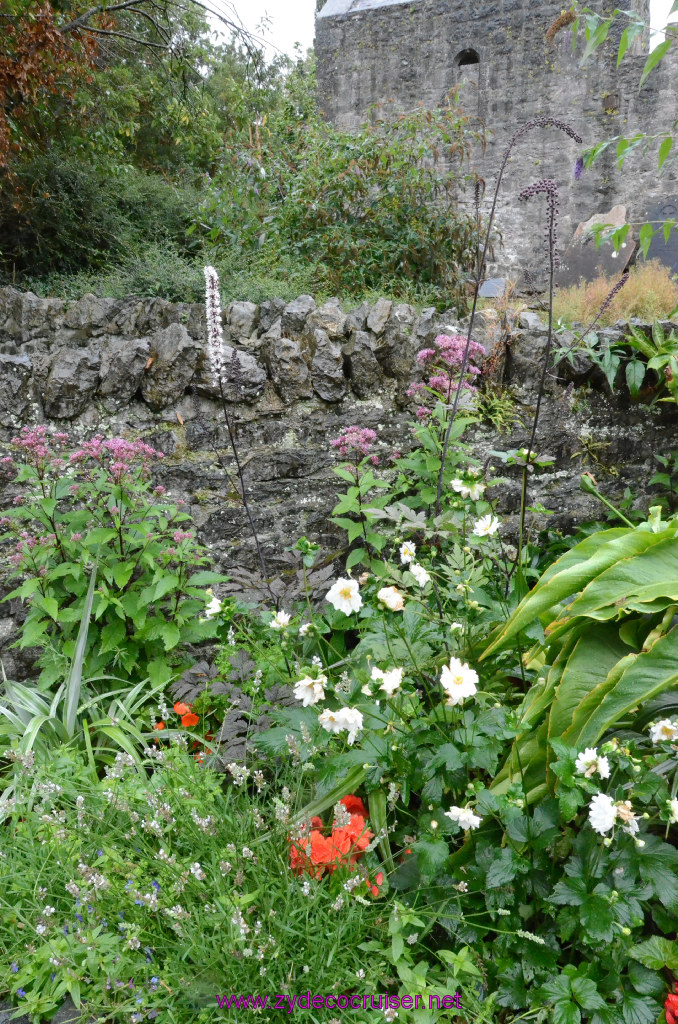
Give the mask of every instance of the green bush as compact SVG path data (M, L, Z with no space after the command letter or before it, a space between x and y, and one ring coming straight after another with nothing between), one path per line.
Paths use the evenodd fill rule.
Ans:
M197 203L197 194L194 188L174 186L161 176L133 168L123 170L110 168L103 174L55 149L20 166L14 188L0 190L0 270L6 281L15 274L40 276L55 272L69 274L102 268L113 259L129 260L130 252L138 259L148 246L172 246L176 253L189 255L191 246L185 235L191 208Z

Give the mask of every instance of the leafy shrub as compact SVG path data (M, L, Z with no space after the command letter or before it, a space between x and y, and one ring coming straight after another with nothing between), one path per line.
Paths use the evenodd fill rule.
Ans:
M324 123L317 114L307 111L295 118L289 109L267 123L267 133L250 147L242 145L223 154L219 168L204 199L195 226L218 254L235 248L246 253L261 248L275 253L275 262L282 266L287 258L309 262L323 274L319 282L335 292L360 293L371 289L390 292L417 288L463 310L466 304L466 269L473 261L476 233L475 221L459 211L456 199L461 160L468 150L472 134L463 116L451 106L432 111L418 110L393 119L364 124L358 133L348 133ZM440 166L443 152L448 165Z
M607 326L619 319L628 319L635 317L648 321L667 318L675 312L678 305L678 281L668 268L655 260L639 262L631 268L627 282L614 298L599 320L600 326ZM589 323L593 321L616 282L615 279L601 275L592 282L557 291L554 300L554 315L570 323Z
M74 651L89 581L87 567L95 563L98 583L82 671L90 676L113 669L119 677L130 679L140 674L158 683L171 676L170 651L177 655L182 644L213 635L213 623L197 620L205 608L204 585L223 580L221 574L199 572L189 575L190 567L207 563L205 552L194 541L194 531L182 529L191 517L164 499L165 488L149 483L151 459L162 455L141 442L96 437L68 453L69 435L61 431L50 437L43 425L33 429L25 427L13 443L26 461L17 468L16 482L27 484L26 493L18 495L0 523L9 530L2 539L14 539L13 574L28 578L4 599L19 596L30 600L30 610L17 646L43 646L38 662L42 686L48 686L64 675Z
M172 244L177 252L190 252L185 233L188 224L188 209L197 202L196 191L186 186L173 186L160 176L131 168L115 173L110 168L104 175L56 149L24 164L17 170L17 183L14 189L0 192L0 268L7 279L14 272L37 276L57 272L70 274L103 267L112 259L129 258L130 252L141 254L147 245Z

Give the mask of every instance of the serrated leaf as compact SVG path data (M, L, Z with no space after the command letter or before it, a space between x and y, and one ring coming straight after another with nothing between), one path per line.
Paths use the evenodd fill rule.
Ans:
M168 651L176 647L180 641L180 631L176 624L172 622L165 622L157 629L157 634L163 641L165 650Z
M626 381L630 392L633 397L637 397L644 380L646 371L644 364L639 360L633 360L627 363L626 370Z
M628 953L632 958L652 970L658 971L666 968L673 971L678 970L678 942L656 936L654 936L632 948Z

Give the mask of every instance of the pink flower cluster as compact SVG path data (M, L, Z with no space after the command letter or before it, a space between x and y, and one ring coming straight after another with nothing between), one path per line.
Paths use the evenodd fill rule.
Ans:
M109 475L114 483L119 483L130 471L132 462L140 458L142 470L142 476L148 476L148 463L152 457L163 458L163 453L156 450L139 440L131 441L118 437L105 441L102 435L97 435L92 439L82 444L79 449L72 453L69 458L70 464L76 464L91 458L102 464L105 457L113 458L109 466Z
M369 456L370 451L377 438L376 432L369 428L360 428L357 424L346 428L338 438L330 441L330 445L338 450L341 457L348 457L360 462L360 458ZM373 465L378 465L379 459L375 454L369 457Z
M414 382L406 392L410 398L432 390L440 395L447 403L459 387L459 371L463 361L467 340L463 335L457 334L448 335L442 334L436 337L434 342L435 348L427 348L420 351L417 356L417 361L426 368L429 376L427 382ZM485 347L471 340L462 388L475 391L471 382L481 371L479 363L485 355ZM423 404L417 410L417 417L422 419L431 414L431 409Z

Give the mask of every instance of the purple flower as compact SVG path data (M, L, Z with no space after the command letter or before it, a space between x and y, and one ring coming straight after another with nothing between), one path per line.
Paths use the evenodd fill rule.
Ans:
M24 998L26 997L26 993L24 989L23 988L19 988L17 992L17 996L20 998Z
M10 967L11 972L14 973L18 973L19 968L17 962L13 962Z
M583 157L579 156L577 159L574 166L574 176L575 180L580 180L582 176L584 168L584 162Z
M158 880L153 880L151 884L152 887L156 889L156 891L160 891L160 884L156 881Z

